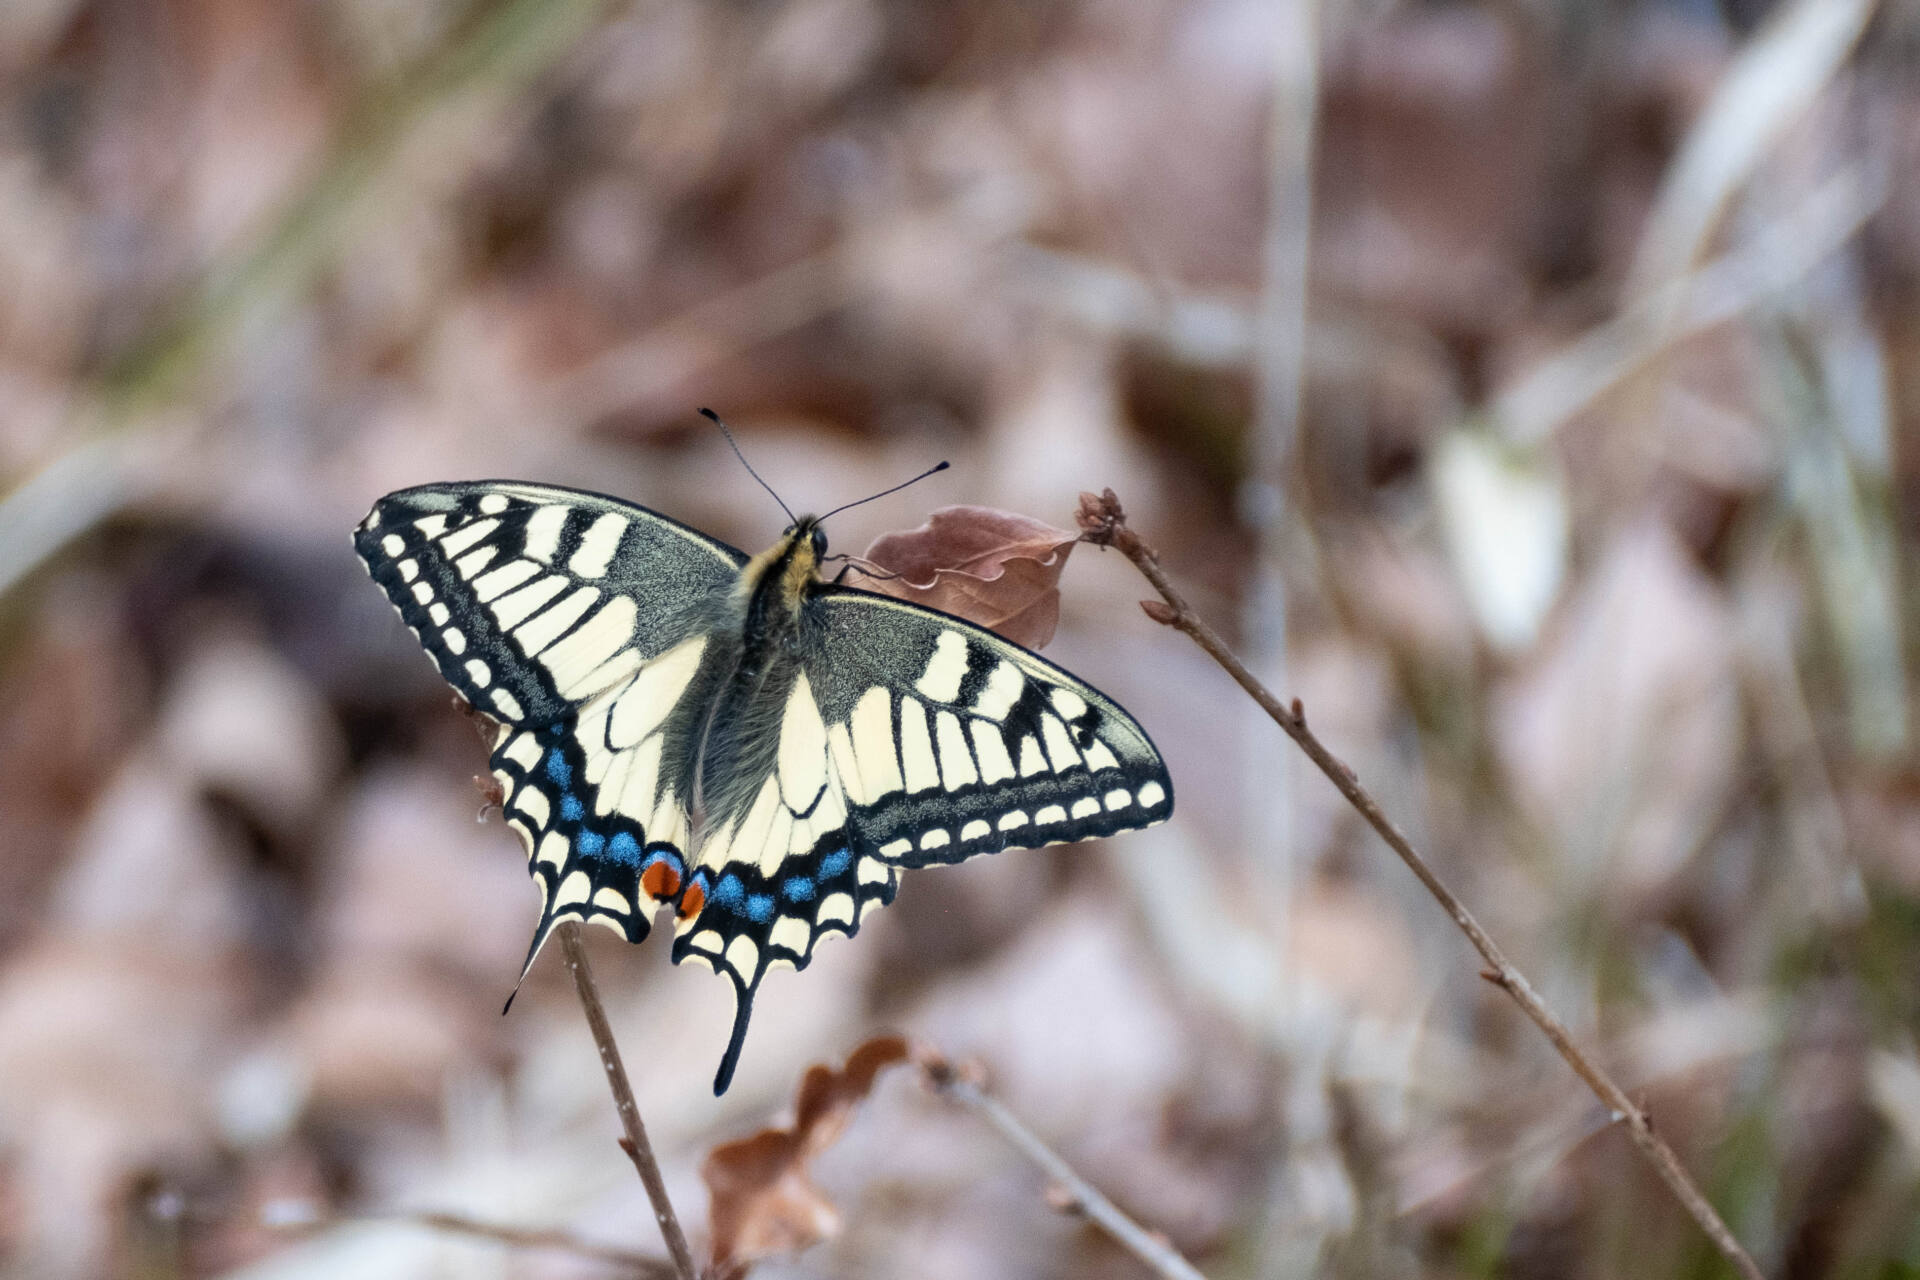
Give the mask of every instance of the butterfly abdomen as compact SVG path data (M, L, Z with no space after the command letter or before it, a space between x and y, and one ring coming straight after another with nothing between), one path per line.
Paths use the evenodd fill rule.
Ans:
M769 660L756 664L756 671L743 659L714 700L700 756L701 802L705 816L714 824L738 820L751 808L763 783L775 767L783 708L799 670L791 660Z

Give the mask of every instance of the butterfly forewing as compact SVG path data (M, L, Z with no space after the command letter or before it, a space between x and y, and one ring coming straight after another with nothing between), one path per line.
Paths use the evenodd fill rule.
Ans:
M475 707L506 723L547 724L636 670L638 665L668 648L694 626L703 600L731 585L746 557L742 553L658 514L599 495L509 482L428 485L391 494L377 503L356 534L356 547L379 583L452 685Z
M847 727L831 736L834 753L858 784L849 788L852 805L885 862L907 868L962 860L977 854L1084 840L1157 824L1171 815L1171 784L1160 756L1137 721L1099 691L1046 660L972 624L901 601L862 592L830 589L812 605L822 623L817 654L828 713Z

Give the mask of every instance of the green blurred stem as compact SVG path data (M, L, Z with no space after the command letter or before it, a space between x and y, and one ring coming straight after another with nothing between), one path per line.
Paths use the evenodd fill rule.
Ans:
M272 224L250 248L217 264L170 318L111 367L102 380L108 427L173 400L224 346L230 334L257 304L300 294L351 242L363 217L389 177L406 177L393 163L424 122L457 97L481 89L501 90L526 84L574 49L609 5L609 0L499 0L478 6L451 40L355 103L318 171L281 209Z
M1156 621L1186 633L1235 680L1316 765L1425 886L1489 965L1480 976L1508 993L1618 1121L1624 1122L1630 1137L1677 1200L1745 1280L1764 1280L1764 1273L1732 1233L1663 1139L1655 1132L1647 1112L1631 1100L1621 1087L1573 1041L1572 1035L1474 917L1357 780L1355 772L1331 753L1309 729L1299 700L1286 707L1241 662L1212 628L1192 610L1162 569L1156 552L1128 527L1118 498L1110 488L1099 497L1083 493L1078 519L1085 541L1118 550L1130 559L1165 602L1143 601L1143 609Z
M578 922L566 921L556 930L612 1091L625 1134L621 1144L634 1163L646 1191L670 1255L681 1280L697 1280L699 1273L685 1236L669 1198L593 976Z
M466 96L489 92L497 99L536 78L579 45L610 5L610 0L494 0L476 6L447 43L387 80L355 105L314 175L281 207L259 238L215 262L191 291L153 329L104 371L93 394L79 397L67 433L79 443L0 496L0 593L4 593L64 544L139 495L141 474L152 469L141 452L124 443L147 425L155 436L178 432L175 423L150 424L145 419L186 396L198 378L225 352L236 329L301 293L351 247L359 229L410 176L397 160L424 126Z

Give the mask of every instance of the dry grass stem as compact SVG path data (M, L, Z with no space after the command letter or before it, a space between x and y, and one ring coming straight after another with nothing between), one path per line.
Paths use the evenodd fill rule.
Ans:
M1283 6L1283 33L1274 46L1273 99L1268 118L1267 207L1262 246L1263 278L1256 319L1257 338L1253 354L1256 393L1255 482L1277 485L1290 457L1298 427L1306 365L1308 286L1314 187L1313 152L1319 101L1317 0L1292 0Z
M1097 498L1083 493L1078 521L1089 543L1119 550L1140 570L1166 603L1142 602L1149 616L1188 635L1236 681L1296 743L1426 887L1489 965L1480 975L1506 992L1608 1109L1626 1125L1630 1137L1681 1205L1746 1280L1762 1280L1763 1272L1732 1233L1663 1139L1654 1131L1648 1114L1575 1043L1568 1028L1546 1005L1523 974L1509 962L1497 944L1357 780L1352 770L1331 753L1308 728L1300 702L1285 707L1236 657L1212 628L1191 609L1159 565L1157 553L1127 526L1118 498L1110 488Z
M399 1216L391 1220L409 1223L439 1231L494 1241L512 1248L553 1250L615 1266L640 1280L672 1280L680 1274L677 1268L665 1260L628 1250L581 1240L565 1232L513 1227L442 1212L423 1212Z
M1875 0L1799 0L1779 7L1727 68L1708 103L1696 118L1665 176L1626 283L1629 297L1644 296L1691 271L1733 199L1793 123L1805 115L1842 66L1878 6Z
M1059 1211L1077 1213L1087 1218L1164 1280L1205 1280L1204 1276L1160 1235L1133 1221L1049 1147L1013 1113L945 1059L930 1055L921 1064L926 1081L940 1094L978 1113L1024 1156L1052 1180L1045 1194L1049 1205Z
M552 1251L585 1260L604 1263L638 1280L676 1280L680 1272L667 1260L633 1250L586 1240L565 1231L513 1226L445 1211L414 1211L333 1216L311 1214L305 1203L271 1205L261 1217L264 1225L291 1236L305 1236L334 1227L358 1223L410 1226L497 1243L508 1248Z
M1886 201L1885 183L1859 166L1828 178L1784 216L1753 234L1750 241L1692 272L1679 275L1628 301L1619 312L1533 365L1494 397L1489 410L1505 436L1515 443L1536 444L1661 358L1677 343L1738 318L1791 290L1850 241Z
M669 1199L588 962L578 922L568 921L558 927L560 941L619 1112L625 1135L621 1145L635 1165L648 1196L680 1280L697 1280L699 1273L686 1238Z
M555 379L546 390L555 421L585 423L646 400L682 383L726 355L792 331L840 305L848 294L848 249L837 246L800 259L703 301L601 354L582 367Z

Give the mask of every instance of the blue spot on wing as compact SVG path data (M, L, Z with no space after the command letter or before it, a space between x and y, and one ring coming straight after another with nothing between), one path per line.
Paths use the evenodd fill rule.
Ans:
M589 857L599 857L603 852L606 845L606 838L598 832L588 830L580 833L575 842L577 850L582 854Z
M561 816L564 820L577 822L582 818L584 811L581 801L570 792L562 796L560 807Z
M838 876L846 871L853 860L849 849L841 848L823 858L820 866L819 875L822 880Z
M751 919L757 922L764 922L772 917L774 910L774 900L771 895L758 894L747 896L745 904L745 914Z
M635 865L639 862L641 850L636 838L630 832L622 831L615 834L609 842L607 848L607 856L614 861L628 865Z
M816 889L812 879L797 875L785 880L782 891L789 900L797 903L811 900L816 895Z
M546 773L550 780L562 787L571 786L572 769L558 747L551 750L546 763Z
M684 867L680 858L671 851L657 848L648 853L641 864L642 870L659 862L665 862L679 875L684 875ZM615 844L619 843L621 837L615 836ZM704 886L704 872L700 878Z
M711 893L711 900L737 912L741 910L745 895L742 883L738 876L730 872L721 878Z

